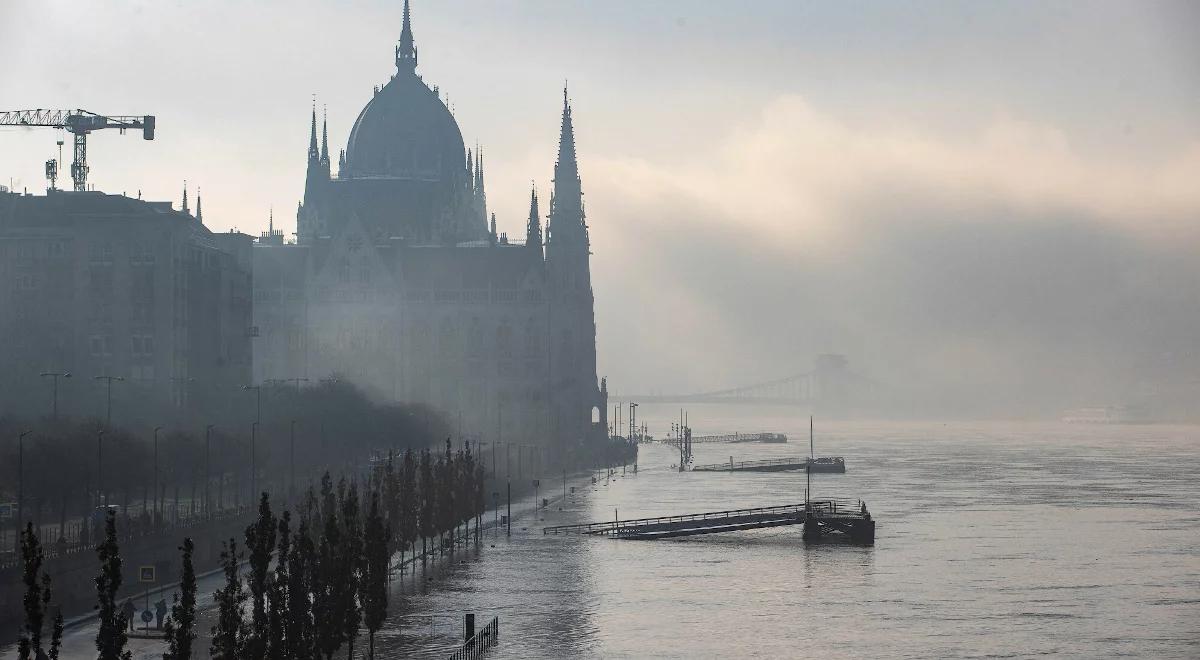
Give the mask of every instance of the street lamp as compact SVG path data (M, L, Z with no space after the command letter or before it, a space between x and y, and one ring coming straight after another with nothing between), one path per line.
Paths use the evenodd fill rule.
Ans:
M261 385L244 385L241 390L248 391L256 391L256 422L261 422Z
M252 434L250 444L250 502L252 507L258 498L255 488L256 478L255 451L256 435L259 424L258 420L251 425Z
M107 403L106 426L111 428L111 386L113 381L124 381L124 378L119 376L95 376L94 379L98 381L106 381L107 385Z
M210 508L211 504L210 491L211 478L210 465L210 456L211 432L215 425L210 424L205 427L205 480L204 495L205 499L204 504L204 514L207 519L210 515Z
M251 427L252 431L250 446L250 496L251 506L257 500L257 496L255 492L255 444L257 428L261 422L261 385L245 385L241 388L245 391L254 391L256 394L256 418Z
M20 530L23 517L23 441L24 437L31 434L33 430L29 430L18 433L18 482L17 511L15 527L17 532L15 546L15 552L19 552L20 542Z
M97 436L97 463L98 481L97 506L104 504L103 495L104 495L103 478L102 449L102 443L105 430L99 430Z
M295 474L294 448L296 420L294 418L290 423L289 450L289 486L288 497L289 501L293 500L295 496L294 486Z
M159 433L162 429L161 425L153 428L154 460L154 501L155 505L154 509L155 517L156 522L160 514L159 507L159 494L160 490L158 452L158 443Z
M57 420L58 414L58 378L71 378L71 372L41 372L40 377L52 377L53 381L52 390L52 419Z

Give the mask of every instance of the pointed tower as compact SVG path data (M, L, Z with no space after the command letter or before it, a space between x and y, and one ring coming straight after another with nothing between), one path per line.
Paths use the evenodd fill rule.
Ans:
M302 203L297 212L297 226L296 235L299 242L307 242L316 232L317 222L330 178L330 167L328 157L327 122L319 146L317 135L317 117L314 97L311 115L306 181Z
M589 244L586 225L583 212L582 192L575 149L572 112L567 93L567 87L563 88L563 104L558 155L554 171L554 184L551 202L550 220L547 227L547 257L550 258L553 245L553 252L564 257L569 254L575 268L582 267L587 272L587 255ZM590 288L590 277L587 283Z
M479 217L485 221L488 216L485 186L484 183L484 172L482 148L477 145L476 151L475 176L475 196ZM495 230L493 225L491 233L495 234Z
M197 221L203 224L202 205L202 201L200 188L198 186L196 197L196 212L195 216Z
M183 186L182 203L182 213L186 214L190 213L188 205L187 183L185 179Z
M398 70L402 73L414 73L417 65L417 53L412 32L409 0L404 1L402 30L399 42L395 49L395 62Z
M474 163L473 151L469 148L467 149L466 166L469 176L468 180L470 190L473 196L477 188L475 180L476 169Z
M540 253L542 246L542 232L540 215L536 187L534 184L531 191L530 210L527 225L526 246L531 249L536 248Z
M552 429L554 435L567 443L605 438L605 429L597 420L604 421L606 403L597 379L593 290L591 286L589 241L575 147L572 109L564 86L560 139L546 240L545 254L550 300Z
M319 160L324 174L327 180L330 175L330 161L328 143L327 112L327 107L323 107L322 132L321 146Z
M497 244L498 237L495 214L493 213L491 216L489 234L489 241L493 246Z

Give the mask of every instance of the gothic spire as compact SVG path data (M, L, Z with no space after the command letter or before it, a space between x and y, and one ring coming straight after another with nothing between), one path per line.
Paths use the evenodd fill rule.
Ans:
M271 206L269 210L269 223L268 236L274 236L273 221L273 206Z
M482 148L477 145L476 161L475 186L477 193L481 198L485 198L484 177L483 157Z
M498 238L496 220L495 214L493 213L490 219L490 223L489 240L492 245L496 244Z
M323 165L328 166L330 162L329 157L327 123L327 107L323 107L322 137L321 146L320 160Z
M573 131L572 112L568 97L568 90L564 83L563 94L563 104L558 161L556 165L556 180L560 173L569 177L577 177L577 165Z
M203 223L202 208L202 200L200 192L200 188L198 186L196 197L196 214L195 216L198 222Z
M318 148L317 135L317 127L315 105L315 98L314 98L312 110L311 121L310 141L308 155L310 161L319 161L320 157L320 153Z
M187 187L187 183L184 179L182 199L182 211L185 215L189 213L188 200Z
M475 168L472 150L468 147L467 154L467 170L470 177L471 190L474 191L476 186L475 181L476 168Z
M417 54L412 33L409 0L404 1L402 30L399 42L395 50L395 62L398 69L402 72L413 72L417 65Z
M530 247L536 247L540 248L542 244L542 233L536 186L534 185L531 191L531 196L529 216L527 227L526 245Z

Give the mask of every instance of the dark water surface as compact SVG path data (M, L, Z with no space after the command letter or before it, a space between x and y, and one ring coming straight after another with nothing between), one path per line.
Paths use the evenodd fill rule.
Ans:
M803 545L800 526L658 541L619 541L592 537L542 536L542 526L611 519L616 508L622 518L801 502L803 473L677 473L677 450L663 445L643 446L639 473L581 486L577 494L553 503L541 522L526 513L533 498L513 504L520 517L510 538L488 536L480 548L393 581L391 618L378 638L377 658L444 657L462 634L462 612L476 611L480 625L499 615L501 644L489 658L574 658L883 657L954 658L1034 656L1200 658L1200 427L966 423L850 423L817 421L817 454L845 456L847 475L814 475L815 496L863 498L878 521L876 546ZM696 434L768 430L789 433L788 445L697 445L697 463L802 455L807 449L807 417L700 406L690 412ZM66 657L92 657L93 627L69 633ZM643 406L638 414L656 429L665 428L675 412ZM562 477L545 476L541 494L562 498ZM162 657L158 643L135 642L135 658ZM199 631L211 626L211 597L204 598ZM200 586L207 597L218 584L213 577ZM196 645L207 650L207 634Z

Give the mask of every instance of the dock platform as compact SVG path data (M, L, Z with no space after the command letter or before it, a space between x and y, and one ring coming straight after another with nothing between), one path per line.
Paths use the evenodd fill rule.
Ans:
M801 457L794 457L749 461L734 461L731 456L729 461L722 463L693 466L691 471L710 472L766 472L789 471L802 471L811 464L813 473L845 473L845 463L841 457L812 459Z
M706 472L716 472L729 471L733 472L744 471L766 472L785 471L801 471L805 469L809 459L802 457L794 457L749 461L733 461L731 456L730 461L722 463L694 466L691 471Z
M544 534L581 534L633 540L651 540L793 525L805 525L804 540L817 541L836 534L856 543L874 544L874 522L862 500L829 499L810 501L805 503L680 515L547 527L542 530Z

